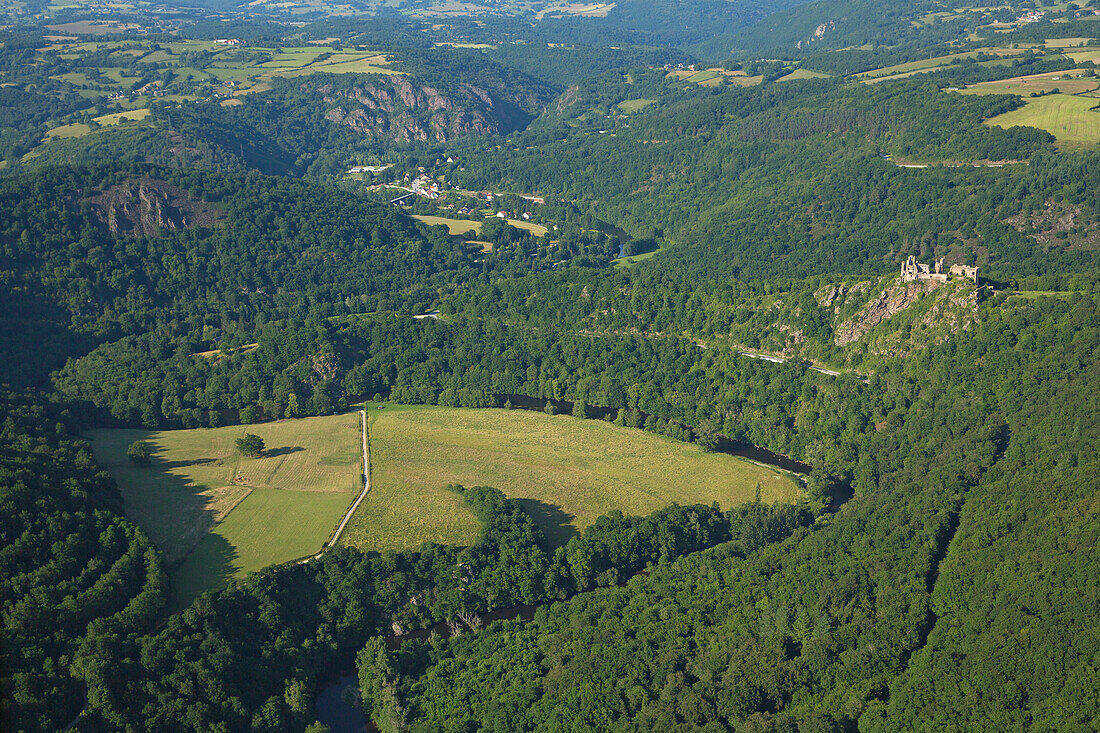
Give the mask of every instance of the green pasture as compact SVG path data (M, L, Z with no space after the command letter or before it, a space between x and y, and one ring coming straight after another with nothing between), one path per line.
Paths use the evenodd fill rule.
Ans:
M230 578L319 551L361 488L362 461L358 412L341 415L208 429L151 431L139 430L97 430L89 435L97 459L115 478L123 496L126 515L145 530L169 560L176 604L186 604L200 591L224 585ZM268 451L263 458L242 458L235 450L235 440L247 431L263 437ZM136 439L152 442L155 456L150 466L133 466L126 458L126 448Z
M1037 98L1027 99L1024 107L986 120L986 124L1002 127L1029 126L1046 130L1056 137L1059 147L1067 149L1079 149L1094 146L1100 139L1100 111L1093 110L1099 103L1098 99L1060 94L1053 94Z
M618 104L619 109L625 113L633 113L638 112L655 103L658 100L652 99L646 99L638 99L624 100Z
M523 502L553 542L561 543L605 513L616 509L641 516L674 502L683 504L719 502L725 508L754 498L758 484L764 501L794 501L801 495L798 483L788 474L723 454L706 453L698 446L605 422L523 410L477 409L382 404L370 406L371 491L350 521L341 542L368 550L412 549L427 541L467 545L477 539L479 524L458 495L444 488L450 484L493 486Z

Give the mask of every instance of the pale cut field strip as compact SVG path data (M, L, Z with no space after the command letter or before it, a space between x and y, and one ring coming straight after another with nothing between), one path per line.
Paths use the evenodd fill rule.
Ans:
M371 490L344 532L341 543L380 551L416 548L425 541L465 545L475 541L481 527L458 495L443 488L449 484L493 486L524 503L553 541L561 542L612 510L642 516L674 502L684 504L719 502L723 509L753 499L758 482L764 502L793 502L801 495L799 485L791 475L724 454L709 454L694 445L596 420L581 420L568 415L550 416L532 411L385 405L370 405Z
M412 215L413 218L429 226L444 225L448 227L449 234L454 235L463 235L470 231L479 234L484 223L483 221L479 221L464 219L458 219L429 215Z
M1057 90L1066 94L1078 94L1093 91L1100 87L1100 80L1085 75L1086 70L1074 69L1065 71L1015 77L997 81L983 82L969 86L961 93L972 94L1014 94L1025 96L1038 92L1049 93Z

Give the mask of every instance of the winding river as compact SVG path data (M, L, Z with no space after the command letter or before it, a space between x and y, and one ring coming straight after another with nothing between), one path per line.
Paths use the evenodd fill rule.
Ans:
M324 686L316 701L317 718L330 729L331 733L361 733L374 730L358 705L358 681L355 673L343 675ZM715 451L743 458L800 475L808 474L812 469L810 465L754 445L735 442L721 435ZM493 621L519 619L527 621L532 619L538 606L525 605L495 610L481 615L483 623L487 624ZM392 650L411 639L427 639L433 632L441 637L450 636L450 629L446 623L440 623L431 627L413 631L403 635L387 637L387 646ZM511 402L514 409L543 411L548 400L520 395L497 395L498 400ZM618 409L589 406L590 417L598 419L614 417ZM829 509L833 512L850 497L850 490L842 486L840 492L832 498ZM574 407L571 401L549 400L559 413L570 413ZM340 669L354 669L354 660L348 660L347 664L336 665ZM642 412L643 421L649 416Z

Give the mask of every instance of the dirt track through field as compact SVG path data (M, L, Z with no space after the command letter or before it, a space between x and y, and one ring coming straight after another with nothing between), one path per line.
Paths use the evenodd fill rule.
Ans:
M370 490L370 470L368 440L367 413L365 409L361 411L363 468L363 489L346 513L328 544L329 547L335 546L351 517Z

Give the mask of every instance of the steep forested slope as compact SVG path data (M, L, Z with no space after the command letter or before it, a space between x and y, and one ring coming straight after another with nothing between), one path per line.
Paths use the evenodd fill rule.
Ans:
M605 47L616 38L691 41L759 18L762 4L628 0L598 18L543 18L529 48L433 49L429 25L332 21L312 28L394 51L400 77L321 75L282 80L238 103L155 104L150 123L50 143L0 178L0 381L35 389L0 388L0 602L4 629L1 726L10 729L143 730L318 730L312 698L327 677L358 662L364 707L382 730L540 729L805 731L1094 730L1098 718L1098 464L1100 159L1095 151L1059 152L1045 132L982 125L1020 100L941 94L948 80L1025 69L977 65L938 78L868 85L832 79L775 82L789 70L781 61L750 63L762 83L739 75L709 88L649 66L687 58L671 50ZM119 496L75 433L94 424L188 427L332 412L380 391L394 401L484 407L513 395L602 406L619 424L713 447L728 440L753 443L810 464L805 500L795 507L672 507L645 518L609 515L562 547L551 547L522 507L491 487L456 488L484 524L478 544L382 555L339 549L309 563L264 571L164 618L161 555L122 514ZM958 4L826 2L771 19L758 48L790 44L817 68L844 73L965 31L963 20L913 26L913 15ZM385 154L403 174L424 172L471 189L543 194L559 228L539 239L491 219L481 230L492 250L413 221L359 184L328 185L352 160ZM0 113L0 146L13 162L62 116L84 109L52 65L35 61L38 43L13 31L3 37L4 98L17 108ZM980 283L900 284L896 267L906 256L980 265ZM519 39L521 24L492 20L454 28L447 42ZM610 269L614 226L659 251L646 262ZM479 615L505 605L544 603L532 622L482 626ZM390 653L386 636L449 621L462 635L413 641ZM820 49L871 40L898 44L825 56ZM536 48L559 35L604 47ZM1031 55L1026 69L1069 63ZM306 175L306 180L259 175L255 169Z
M7 730L60 730L83 708L82 672L72 660L109 639L141 631L153 623L165 603L167 582L160 555L142 531L122 517L122 500L109 475L97 469L89 447L70 432L69 416L44 403L36 394L0 390L0 604L3 614L1 721Z
M654 261L669 272L715 277L764 278L890 272L909 253L925 257L950 253L979 263L991 277L1087 269L1094 266L1094 250L1040 246L1004 220L1021 212L1040 209L1059 195L1088 210L1090 222L1097 217L1092 157L1052 157L1048 134L1028 128L989 128L980 121L1020 103L1006 96L968 97L942 94L936 85L917 81L870 87L825 81L791 82L747 89L685 90L640 72L629 77L617 73L567 91L525 134L514 136L511 147L474 156L457 177L468 187L526 191L565 198L640 237L655 234L673 244ZM889 155L915 162L1032 161L1031 165L913 169L898 167ZM615 116L619 100L659 98L640 113Z
M872 472L853 501L823 527L744 560L729 558L720 551L694 556L623 588L545 609L528 625L507 624L432 645L407 644L392 662L395 702L412 730L459 730L467 724L505 723L513 730L545 730L567 720L614 730L664 729L841 730L913 730L933 716L944 729L1073 729L1095 719L1096 709L1085 698L1098 632L1089 580L1096 572L1097 520L1093 456L1097 337L1094 299L1004 306L979 332L885 372L866 396L877 426L860 440L860 469ZM1048 422L1042 416L1056 403L1082 405ZM1062 475L1036 491L1035 480L1051 472Z

